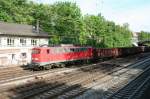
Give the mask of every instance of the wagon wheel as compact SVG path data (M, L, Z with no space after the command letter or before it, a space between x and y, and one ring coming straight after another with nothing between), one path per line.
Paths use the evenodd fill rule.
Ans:
M44 67L42 66L39 67L40 70L44 70Z
M65 64L61 63L60 66L62 68L66 67L65 66Z

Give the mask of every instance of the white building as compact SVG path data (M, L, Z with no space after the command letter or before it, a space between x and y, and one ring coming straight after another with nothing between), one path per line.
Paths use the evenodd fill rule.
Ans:
M32 27L34 26L28 25L18 24L10 23L0 22L0 67L4 66L8 66L21 65L26 64L31 62L31 49L34 47L46 44L47 45L48 45L48 41L49 37L47 33L36 32L36 30Z

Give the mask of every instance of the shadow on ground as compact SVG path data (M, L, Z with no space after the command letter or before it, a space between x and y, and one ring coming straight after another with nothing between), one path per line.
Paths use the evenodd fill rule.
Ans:
M52 82L42 81L37 81L39 82L30 83L15 87L8 90L9 95L8 93L7 98L10 99L38 99L36 98L43 99L58 99L56 98L63 99L71 99L76 97L76 99L83 99L84 96L84 99L101 99L99 98L103 95L98 93L104 93L104 91L102 90L95 90L83 87L79 84L73 84L73 85L61 82L54 82L50 81ZM68 95L70 90L71 91L75 93L70 93L70 95L69 97L66 97L67 93ZM89 92L84 95L80 95L82 94L86 91L89 90L90 90ZM77 97L78 96L80 97ZM94 98L91 98L92 97Z

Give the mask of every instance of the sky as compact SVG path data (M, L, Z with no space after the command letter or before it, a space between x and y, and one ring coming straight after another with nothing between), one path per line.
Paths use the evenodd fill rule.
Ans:
M131 30L135 32L138 32L142 30L150 32L150 0L32 0L38 2L38 3L51 4L55 3L57 1L68 1L77 3L77 4L81 9L83 15L87 14L91 14L98 15L96 14L100 13L108 20L113 21L117 24L123 25L121 24L126 23L128 23L130 27Z

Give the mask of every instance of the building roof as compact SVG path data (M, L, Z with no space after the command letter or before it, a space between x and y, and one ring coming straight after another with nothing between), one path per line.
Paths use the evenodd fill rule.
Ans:
M1 22L0 20L0 35L5 35L18 36L22 36L37 37L49 37L48 34L48 33L41 32L41 30L38 34L36 31L33 27L32 25L19 24L13 23Z

